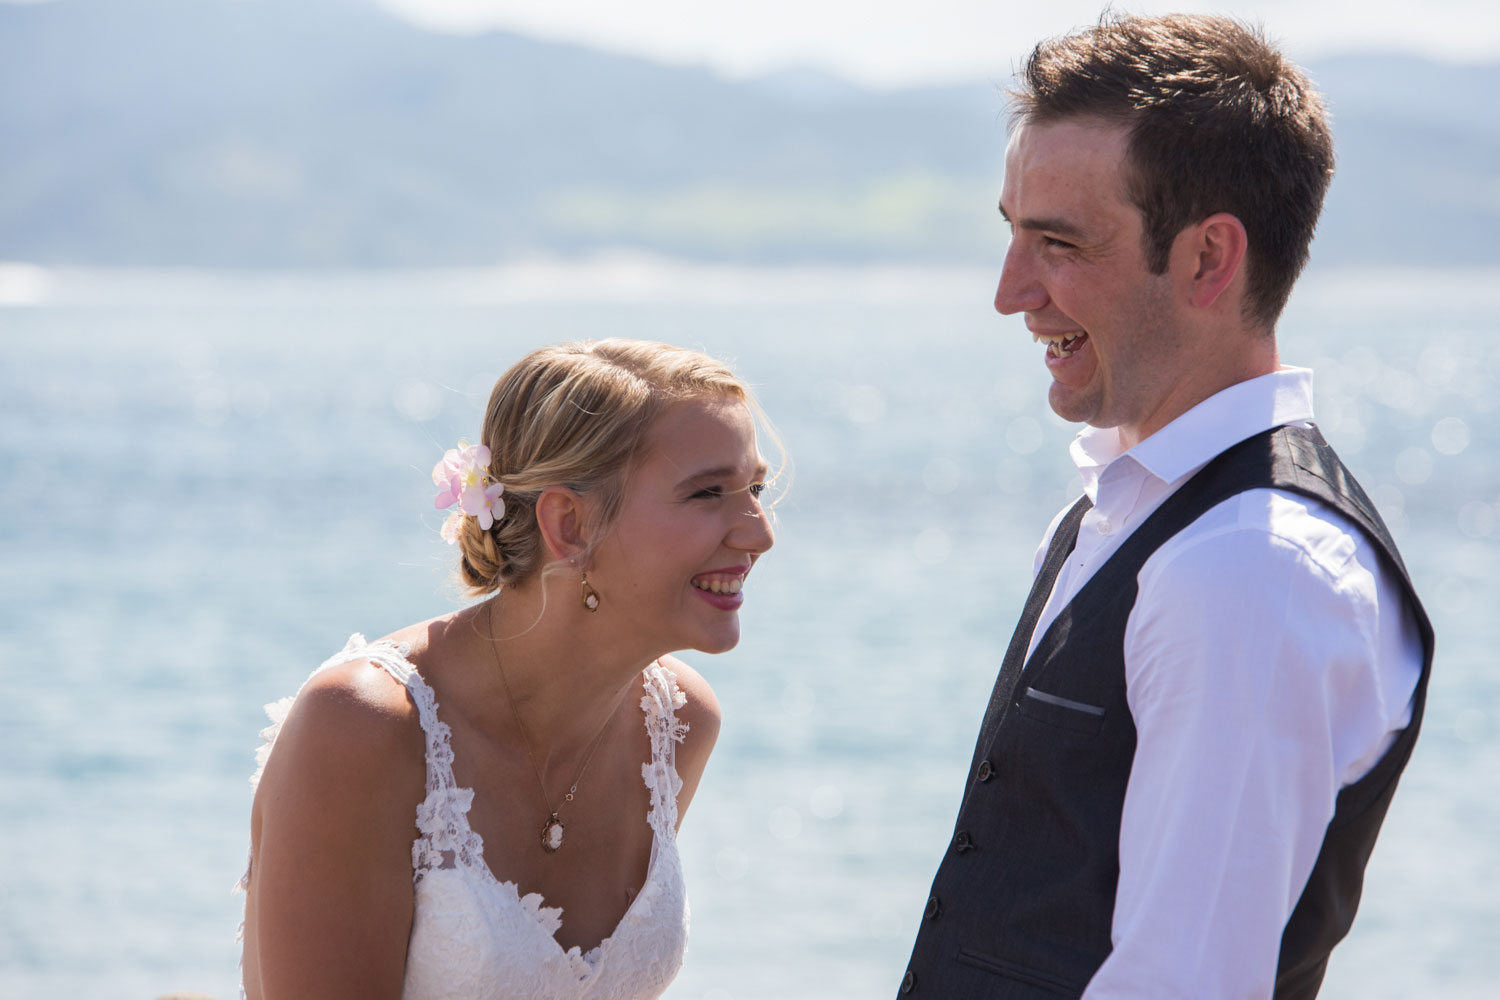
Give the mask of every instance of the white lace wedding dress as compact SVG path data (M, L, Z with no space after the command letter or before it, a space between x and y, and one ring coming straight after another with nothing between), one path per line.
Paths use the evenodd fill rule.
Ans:
M647 880L611 934L586 953L577 946L564 950L554 936L563 922L562 908L546 906L537 892L521 896L514 882L497 880L484 860L482 840L467 824L474 792L455 784L449 726L438 718L435 694L407 660L408 648L383 641L368 643L358 633L323 667L365 657L403 684L417 709L426 739L426 796L416 812L419 834L412 847L415 908L406 961L403 1000L645 1000L661 996L681 968L689 920L683 875L675 840L680 779L675 768L675 744L686 732L675 711L686 702L671 672L655 663L643 672L642 709L653 757L641 770L652 803L645 818L654 834ZM293 697L266 706L273 724L261 733L267 742L258 753L257 783ZM239 886L248 888L249 868Z

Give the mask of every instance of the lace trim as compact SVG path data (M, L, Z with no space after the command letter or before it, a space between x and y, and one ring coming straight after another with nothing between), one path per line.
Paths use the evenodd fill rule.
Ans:
M552 941L563 921L563 907L547 907L541 893L520 894L517 883L497 879L483 858L483 839L469 827L467 817L473 802L474 790L457 786L452 769L451 728L437 716L436 694L408 661L410 646L380 641L369 644L361 633L354 633L341 651L319 665L319 669L366 657L404 685L416 708L426 740L426 796L416 812L416 825L421 835L414 839L411 852L414 883L419 883L427 872L461 866L479 875L483 881L510 893ZM596 974L598 955L626 926L649 917L664 878L679 870L680 862L675 853L675 830L678 816L677 797L684 785L675 768L675 746L684 739L690 727L676 718L676 711L687 703L673 672L657 663L643 671L641 708L652 749L651 762L642 764L642 777L653 802L646 818L655 835L649 872L642 889L610 935L585 954L577 944L562 953L580 979ZM281 728L295 700L295 695L264 706L271 723L259 733L265 742L256 752L257 768L249 781L257 787ZM232 891L241 893L249 888L251 858L247 855L246 871ZM243 940L243 922L236 940Z
M414 878L419 883L425 872L458 866L471 870L484 882L514 898L553 942L563 920L564 908L547 906L541 893L520 894L517 882L497 879L483 857L483 839L469 827L467 817L473 803L473 790L457 786L452 771L451 729L437 718L435 694L413 669L407 682L428 739L428 797L418 808L417 827L425 835L414 840L412 851ZM612 932L586 953L577 944L561 952L579 979L597 974L600 952L628 926L649 917L664 878L676 871L680 863L675 854L676 798L683 784L675 769L675 744L683 740L689 728L674 713L687 702L672 672L655 664L643 671L641 708L652 747L652 760L642 764L642 777L653 801L647 819L654 832L653 855L645 883ZM661 849L671 843L673 850Z
M652 806L647 818L658 834L674 836L678 818L677 798L684 784L675 767L675 746L684 740L690 727L676 718L676 710L684 706L687 699L678 686L673 672L657 663L645 669L644 694L641 705L652 746L652 760L642 765L642 778L651 795Z
M468 827L467 816L473 801L473 790L457 786L452 769L453 755L450 727L438 718L435 693L414 670L410 670L404 683L418 711L419 721L426 737L426 797L416 811L416 826L422 835L413 841L411 854L415 881L419 881L426 871L462 864L470 867L482 867L482 839Z

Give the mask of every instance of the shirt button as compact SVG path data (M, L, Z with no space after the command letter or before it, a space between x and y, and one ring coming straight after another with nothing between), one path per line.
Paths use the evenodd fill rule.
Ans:
M970 833L966 830L960 830L956 835L954 839L954 848L956 852L963 853L975 848Z
M904 995L912 993L915 987L915 979L912 972L909 968L905 973L900 988L900 993Z
M1109 520L1105 519L1101 519L1096 526L1097 532L1101 535L1107 535L1112 532L1113 527Z
M929 920L935 920L940 916L942 908L939 898L934 895L928 899L924 913L925 918Z
M990 761L987 759L981 762L977 771L977 779L981 782L987 782L993 775L993 769Z

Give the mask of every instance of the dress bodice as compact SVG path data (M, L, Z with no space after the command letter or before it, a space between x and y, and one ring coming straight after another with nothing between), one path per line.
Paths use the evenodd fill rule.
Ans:
M414 912L406 959L403 1000L472 1000L522 998L554 1000L649 1000L662 994L681 968L688 928L688 910L683 875L675 840L677 795L683 785L675 769L675 745L687 731L675 713L685 702L671 671L655 663L643 672L641 705L651 744L651 758L641 769L652 802L645 818L654 835L646 881L611 934L592 949L562 948L555 938L565 916L561 907L548 907L540 893L521 895L515 882L496 879L484 858L482 838L467 823L474 792L455 783L450 727L438 717L435 693L407 659L408 648L385 641L367 643L358 633L323 667L365 658L402 683L417 710L426 745L426 795L416 813L417 836L412 845ZM294 698L266 706L272 720L257 760L262 769Z

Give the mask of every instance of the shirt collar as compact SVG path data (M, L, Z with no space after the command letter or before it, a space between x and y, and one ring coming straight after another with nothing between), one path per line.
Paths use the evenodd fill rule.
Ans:
M1124 449L1117 428L1084 428L1071 443L1070 454L1079 472L1085 492L1096 503L1099 480L1114 462L1127 459L1169 485L1186 477L1228 448L1260 432L1290 423L1313 419L1312 373L1310 369L1283 367L1277 371L1230 386L1193 407L1131 449Z

